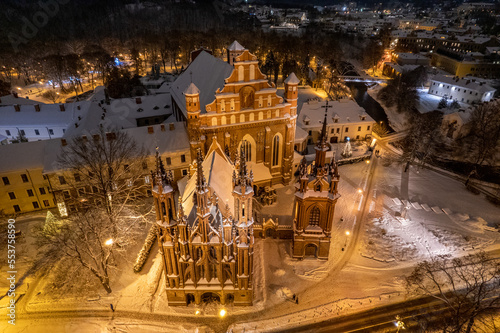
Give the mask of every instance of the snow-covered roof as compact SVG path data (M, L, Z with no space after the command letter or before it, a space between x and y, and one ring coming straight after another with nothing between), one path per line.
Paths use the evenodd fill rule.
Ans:
M233 51L242 51L246 49L240 44L240 43L235 40L228 48L228 50Z
M200 91L199 90L194 83L191 82L189 86L188 86L184 92L185 95L192 95L199 94Z
M286 78L288 79L285 79L284 83L289 84L297 84L301 82L293 72Z
M459 87L462 87L466 89L477 91L483 93L490 92L494 92L496 89L488 85L485 81L478 78L473 77L469 77L459 78L452 76L439 74L434 76L431 80L432 81L443 83Z
M155 125L147 127L136 127L123 130L126 133L131 136L139 147L143 147L148 155L153 156L157 147L160 154L184 151L189 152L189 141L186 128L183 122L175 122ZM59 170L56 162L58 156L62 151L61 139L46 140L50 142L45 146L45 152L42 157L44 172L51 172ZM98 132L98 127L81 132L78 134L89 136ZM152 134L149 127L153 128Z
M60 142L60 140L54 139L50 140L35 141L23 143L3 145L0 145L0 156L6 157L8 158L0 158L0 173L27 169L31 170L43 167L44 155L46 145L52 142Z
M7 106L16 104L21 105L46 104L41 102L26 98L18 97L13 96L15 95L9 94L11 95L1 96L0 99L0 106Z
M33 105L18 105L20 111L16 111L17 106L13 105L1 107L0 110L0 126L48 126L52 125L66 127L78 120L79 117L83 118L86 114L90 106L91 102L85 101L80 102L59 104L49 104L37 103ZM64 111L60 111L63 107Z
M375 121L370 116L366 114L365 110L354 101L350 99L339 102L340 101L329 101L328 105L333 107L328 107L327 118L327 124L333 123L333 118L337 118L339 124L344 124L364 122L370 123ZM304 129L321 127L324 119L326 101L318 102L312 101L303 104L301 113L298 117L297 124ZM307 125L303 120L309 117L309 122ZM361 118L365 117L363 121Z
M235 167L224 158L217 152L217 151L213 151L206 156L202 164L203 168L203 172L208 186L215 192L219 199L219 205L223 205L228 204L231 213L234 217L234 199L232 195L232 176L234 168ZM196 210L195 201L195 196L197 176L197 170L186 183L178 187L181 195L183 207L187 217L194 216L193 210Z
M302 129L303 128L297 126L296 128L295 137L295 143L300 143L307 139L308 135L308 133Z
M173 82L171 92L172 97L185 116L187 116L185 104L185 99L184 92L188 87L193 82L200 91L200 109L203 114L205 111L205 105L211 103L215 98L215 93L218 89L222 89L225 83L225 79L229 77L234 69L233 66L215 57L204 51L202 51L180 76Z

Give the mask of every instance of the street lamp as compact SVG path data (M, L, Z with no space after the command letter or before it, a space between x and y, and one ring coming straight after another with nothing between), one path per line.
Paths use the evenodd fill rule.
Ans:
M114 243L113 239L111 238L105 241L105 245L110 246Z
M219 315L221 318L225 317L226 313L226 310L225 309L221 309L219 313Z
M357 192L361 194L362 192L363 194L363 190L362 189L358 189Z

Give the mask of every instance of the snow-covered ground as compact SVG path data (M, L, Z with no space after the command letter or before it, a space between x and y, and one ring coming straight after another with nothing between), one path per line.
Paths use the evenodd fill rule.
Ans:
M422 89L417 89L419 100L417 107L420 113L424 113L432 111L437 110L441 111L446 114L451 113L458 111L457 109L447 108L442 109L438 109L438 105L442 97L441 97L428 93L429 88L424 88ZM468 104L459 102L460 108L464 108L468 107ZM448 104L452 103L448 100Z
M405 129L407 125L407 115L404 113L398 113L395 106L391 107L387 107L381 100L377 98L378 92L387 84L383 83L372 87L374 88L367 89L367 93L374 99L383 107L388 118L390 123L390 125L393 129L397 131L401 131Z
M261 310L260 320L242 320L232 325L233 332L258 332L284 329L300 324L311 323L404 299L404 276L410 273L416 263L435 254L463 255L470 250L498 248L500 241L500 234L492 228L500 223L500 209L490 203L481 195L475 195L467 191L461 183L426 169L418 170L411 168L408 174L402 174L400 165L379 162L374 173L372 192L360 194L357 189L366 189L366 179L373 164L359 163L340 167L340 198L336 207L333 225L330 258L327 262L310 259L299 261L291 259L291 243L287 240L257 239L254 251L254 280L255 292L254 305L250 307L224 306L230 316L242 318ZM182 328L147 326L121 319L111 319L107 321L89 321L84 325L94 325L104 330L128 331L195 332L197 325L183 323L192 316L215 318L222 306L211 304L202 306L168 307L158 251L156 244L142 273L134 274L131 265L140 248L133 249L128 253L122 253L112 283L113 293L108 296L93 277L79 267L58 265L42 283L33 286L30 301L25 308L31 311L86 309L109 310L109 304L113 304L117 310L162 314L183 318ZM368 212L363 222L355 221L364 194L367 198ZM346 236L346 231L353 231L356 223L363 223L358 243L354 244L351 236ZM344 267L339 266L346 249L354 246L356 251ZM5 315L5 298L0 301L0 314ZM71 331L78 332L79 327L92 327L71 325ZM293 293L299 297L299 305L292 301ZM50 323L42 323L40 327L49 328ZM406 214L402 211L406 203L408 207ZM199 327L199 331L210 330L206 327ZM65 275L67 280L61 280L61 275ZM5 292L5 285L0 291Z

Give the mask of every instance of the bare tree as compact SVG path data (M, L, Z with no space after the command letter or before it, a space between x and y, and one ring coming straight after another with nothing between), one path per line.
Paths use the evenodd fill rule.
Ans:
M402 158L406 164L405 169L405 173L408 169L410 164L417 158L423 163L434 156L437 147L442 140L441 127L443 113L439 111L433 111L422 114L413 114L410 118L408 130L408 133L402 142L403 153Z
M475 327L475 323L486 318L490 312L497 313L500 309L500 295L498 291L500 287L500 261L489 257L483 252L459 258L453 258L443 255L434 257L417 265L413 272L406 279L406 286L409 294L431 296L445 303L451 311L451 316L443 318L441 322L443 332L471 332Z
M145 151L137 145L133 138L122 131L115 132L111 129L100 128L97 132L92 135L74 138L63 150L57 161L61 170L73 171L73 177L68 177L66 187L71 187L71 200L76 206L102 208L110 225L114 226L125 208L134 208L136 204L135 199L143 196L145 189L149 187L146 181L147 164Z
M52 103L56 103L59 101L60 97L60 95L54 90L48 90L42 94L42 97L52 102Z
M62 254L63 257L78 263L91 272L100 282L106 292L111 293L110 274L116 264L113 255L116 251L125 251L128 245L137 238L139 227L136 220L123 218L113 225L107 223L105 210L100 209L89 209L79 212L64 220L48 219L39 232L39 245L50 245L50 249L46 252L51 256Z
M478 105L472 113L468 123L469 134L458 140L458 144L464 149L463 153L467 161L471 162L474 166L479 166L483 164L487 164L494 165L498 158L500 143L500 99L495 101Z

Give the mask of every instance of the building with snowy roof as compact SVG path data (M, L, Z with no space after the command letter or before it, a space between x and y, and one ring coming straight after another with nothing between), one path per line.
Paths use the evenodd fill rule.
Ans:
M496 89L488 85L484 80L473 77L466 77L460 78L455 76L437 75L432 78L428 93L438 96L444 97L448 99L470 104L489 101L493 99Z
M302 128L308 135L307 144L315 144L319 138L323 124L325 109L327 110L327 118L326 130L327 142L331 143L344 142L348 138L351 140L364 140L370 138L372 134L372 129L376 122L353 100L349 99L344 99L337 101L329 101L323 102L311 101L303 104L301 113L297 120L297 126Z

